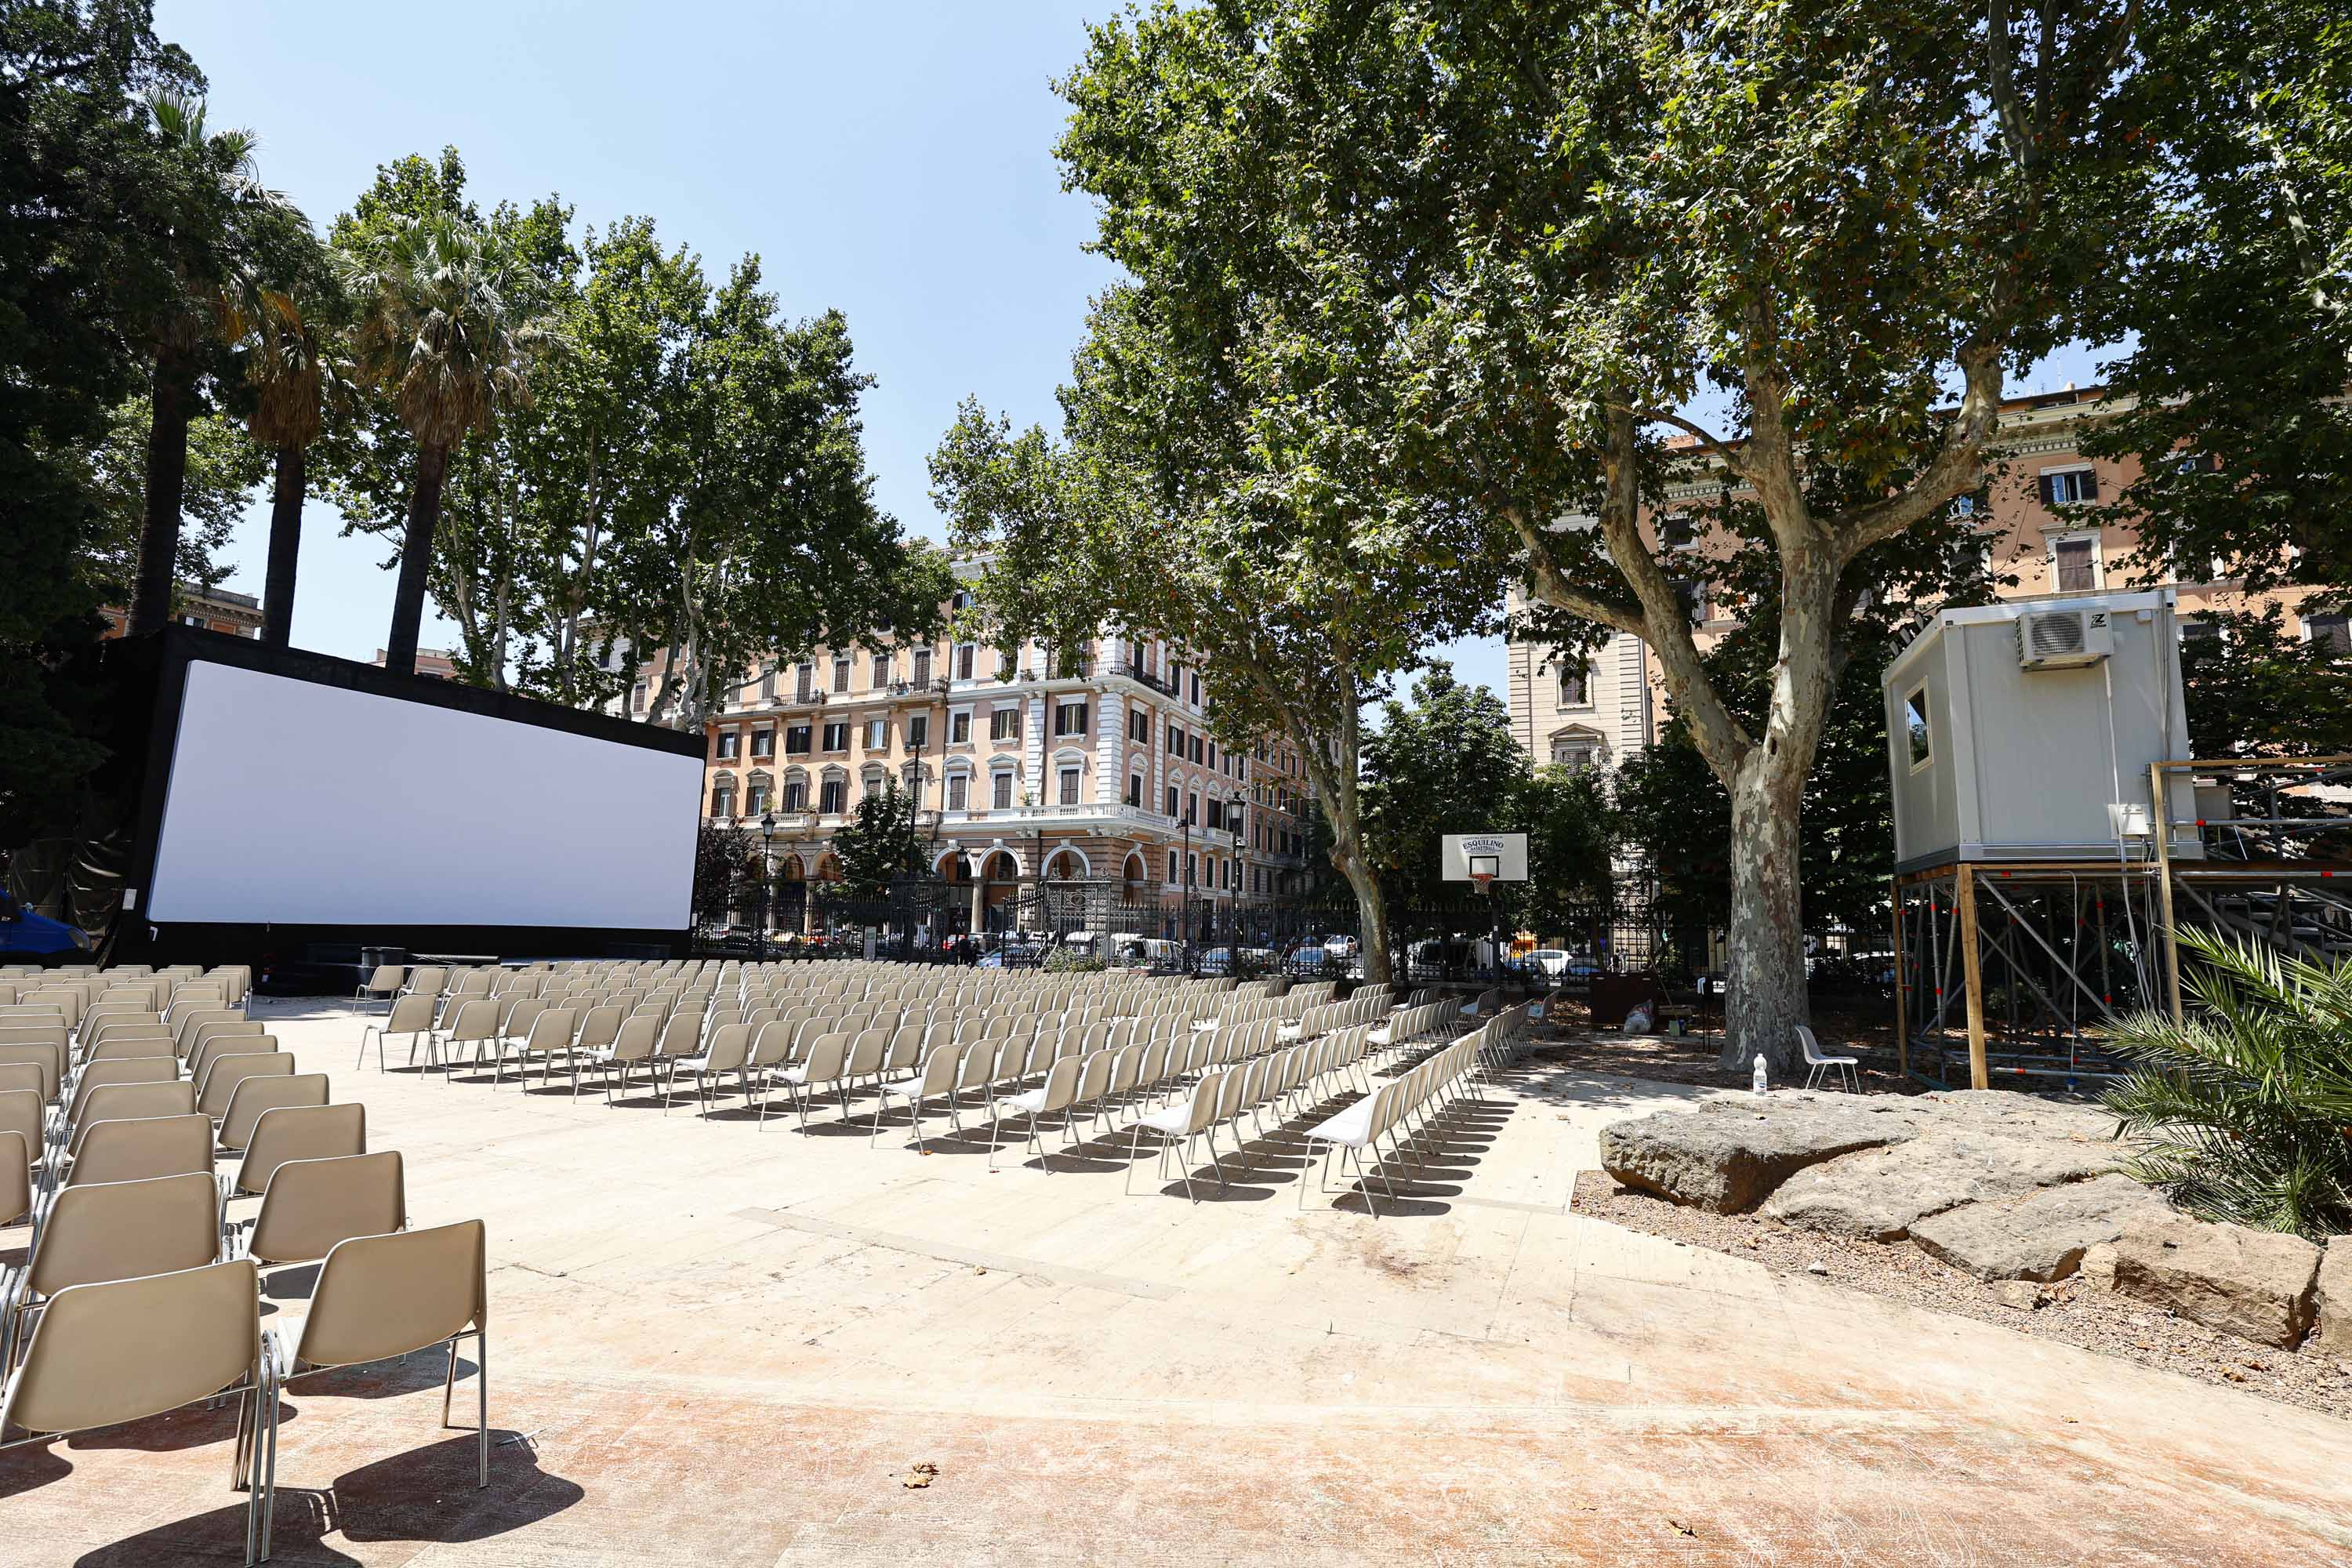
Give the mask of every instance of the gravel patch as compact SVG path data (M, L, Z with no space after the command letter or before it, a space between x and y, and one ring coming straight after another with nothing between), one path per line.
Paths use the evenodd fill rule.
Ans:
M2352 1360L2266 1349L2086 1284L2078 1277L2039 1287L2021 1280L1985 1283L1927 1255L1907 1242L1876 1243L1793 1228L1756 1215L1715 1215L1619 1185L1605 1172L1589 1171L1579 1174L1571 1211L1672 1240L1756 1260L1780 1273L1811 1273L1862 1290L2067 1343L2352 1421Z

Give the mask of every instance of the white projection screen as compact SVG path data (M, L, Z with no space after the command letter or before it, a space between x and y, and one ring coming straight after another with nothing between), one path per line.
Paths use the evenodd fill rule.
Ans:
M355 925L520 926L683 931L688 925L702 769L699 758L197 659L189 664L146 910L152 921Z

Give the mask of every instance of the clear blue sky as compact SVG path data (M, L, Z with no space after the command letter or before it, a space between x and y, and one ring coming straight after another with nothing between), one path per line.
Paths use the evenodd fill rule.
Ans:
M880 381L865 404L867 448L882 505L920 532L937 535L924 459L968 393L1023 422L1055 420L1054 398L1089 297L1112 270L1078 248L1093 229L1087 199L1062 192L1051 152L1064 112L1049 84L1080 58L1084 22L1111 14L1114 0L806 0L665 5L546 0L415 0L389 8L328 0L158 0L157 34L186 48L210 78L212 121L257 132L263 175L324 226L394 157L457 146L482 205L559 193L587 224L650 214L666 237L698 249L711 272L754 250L785 310L798 316L836 307L846 312L862 365ZM294 642L363 660L382 644L394 586L383 542L338 538L340 518L313 502L306 526ZM259 593L267 525L265 493L231 545L232 587ZM1500 641L1475 639L1448 650L1464 678L1505 690ZM2029 389L2090 377L2087 357L2072 356ZM452 628L427 622L425 645L446 646Z

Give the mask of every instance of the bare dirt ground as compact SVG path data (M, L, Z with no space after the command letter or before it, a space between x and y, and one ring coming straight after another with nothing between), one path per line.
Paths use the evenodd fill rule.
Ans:
M1723 1070L1717 1062L1722 1043L1720 1009L1700 1010L1692 1021L1698 1032L1684 1035L1626 1036L1612 1031L1590 1034L1590 1015L1581 1003L1564 1003L1533 1032L1538 1054L1544 1062L1576 1070L1635 1077L1655 1081L1711 1087L1746 1087L1747 1072ZM1899 1071L1888 1008L1867 1003L1818 1002L1813 1008L1814 1026L1827 1052L1857 1056L1861 1091L1867 1094L1915 1094L1927 1092L1929 1086Z

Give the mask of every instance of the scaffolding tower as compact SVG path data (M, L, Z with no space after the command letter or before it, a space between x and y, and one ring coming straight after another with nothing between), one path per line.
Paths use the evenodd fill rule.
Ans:
M2158 762L2148 768L2150 814L2119 828L2114 855L2096 858L1951 861L1897 874L1892 887L1898 1056L1904 1071L1942 1088L1959 1079L1978 1089L2008 1078L2074 1088L2116 1079L2123 1066L2104 1046L2105 1028L2129 1012L2157 1007L2182 1016L2179 927L2200 925L2307 960L2352 958L2352 757ZM2167 784L2185 777L2194 789L2195 819L2166 822Z

